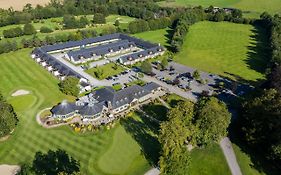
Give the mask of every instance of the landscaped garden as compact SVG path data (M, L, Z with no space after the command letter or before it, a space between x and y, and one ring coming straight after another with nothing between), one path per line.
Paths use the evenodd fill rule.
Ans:
M120 73L126 69L120 66L115 63L111 63L101 66L93 68L91 68L85 71L94 77L99 79L101 80L106 78L106 77L115 75Z
M236 24L225 22L221 22L217 23L204 21L192 25L186 37L181 51L175 55L175 60L180 63L200 70L217 74L235 79L249 80L253 81L264 78L264 68L267 63L266 51L264 47L266 41L262 31L250 25L240 24Z

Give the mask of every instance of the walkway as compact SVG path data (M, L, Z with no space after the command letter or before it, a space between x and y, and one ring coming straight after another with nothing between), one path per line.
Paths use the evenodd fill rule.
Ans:
M159 175L160 173L160 172L157 168L153 168L151 169L147 172L143 175Z
M232 146L231 142L228 137L223 138L220 142L220 146L223 151L225 157L227 161L229 167L232 174L233 175L242 175L241 171L239 166L233 149Z
M45 128L54 128L62 126L67 125L74 123L76 123L82 121L78 118L75 118L70 121L71 122L62 123L51 125L47 125L46 123L42 123L41 119L40 118L40 117L43 111L44 112L45 110L49 110L52 108L46 108L37 113L36 118L37 123Z
M83 70L80 66L76 66L66 60L62 58L62 54L54 54L53 56L59 61L73 70L85 78L89 80L90 84L94 86L105 86L104 82L102 82L99 80L94 78Z

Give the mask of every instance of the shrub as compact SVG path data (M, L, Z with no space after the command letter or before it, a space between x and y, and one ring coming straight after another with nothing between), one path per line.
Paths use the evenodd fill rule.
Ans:
M40 28L40 32L43 33L52 33L53 31L53 30L45 26L43 26Z

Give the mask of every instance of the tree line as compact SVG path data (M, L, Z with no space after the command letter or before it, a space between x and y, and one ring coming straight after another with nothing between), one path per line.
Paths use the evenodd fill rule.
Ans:
M118 1L102 0L83 0L79 1L73 0L51 0L50 3L45 6L38 5L34 7L30 4L25 5L22 11L16 11L11 8L7 9L9 10L0 9L0 26L5 26L13 24L22 24L29 23L33 20L38 19L44 19L56 17L61 17L68 14L77 16L79 15L98 14L102 14L106 16L110 14L116 14L138 18L147 20L152 19L156 17L161 17L166 16L173 12L174 10L170 8L166 8L160 7L157 4L150 0L141 0L143 1L133 0L129 1L123 0Z
M36 31L33 25L29 23L27 24L25 24L23 28L19 27L12 28L5 30L3 30L3 34L4 38L12 38L21 36L26 35L31 35L36 33Z
M267 162L271 170L281 171L281 17L278 15L272 16L265 12L261 15L259 20L255 21L256 24L266 29L266 35L270 41L270 47L271 53L269 54L270 60L268 64L267 78L263 84L256 88L254 92L250 94L242 100L238 119L235 125L240 136L248 148L260 153Z
M159 165L162 174L171 175L178 175L187 174L189 169L190 159L190 150L194 147L202 147L214 142L219 142L222 138L226 136L228 132L227 129L230 123L230 114L225 104L214 97L203 97L195 104L190 101L182 101L180 102L168 112L168 119L161 124L160 129L159 142L161 143L162 149Z
M2 95L1 93L0 95L0 130L0 137L3 137L9 134L13 131L16 126L18 122L18 119L16 113L15 113L13 108L12 105L7 102Z

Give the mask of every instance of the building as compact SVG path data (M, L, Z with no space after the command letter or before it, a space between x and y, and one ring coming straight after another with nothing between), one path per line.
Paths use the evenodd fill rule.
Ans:
M62 53L64 58L70 61L74 64L78 64L85 63L89 61L96 61L103 58L108 57L112 57L117 56L120 63L126 65L132 64L140 61L160 55L164 53L164 48L158 44L154 44L134 37L119 33L114 33L116 34L111 34L82 40L78 41L71 41L63 43L45 46L38 48L34 49L32 53L32 57L40 62L43 56L47 57L49 59L45 61L47 61L52 57L51 54ZM43 66L45 66L49 63L45 62Z
M153 98L158 97L156 93L162 90L161 86L153 82L150 82L143 86L135 85L125 88L121 90L117 91L110 87L106 87L95 91L86 96L79 98L76 102L70 103L64 101L51 109L52 117L58 119L68 119L73 117L78 116L84 121L95 121L101 118L105 118L114 116L142 104L148 101Z

